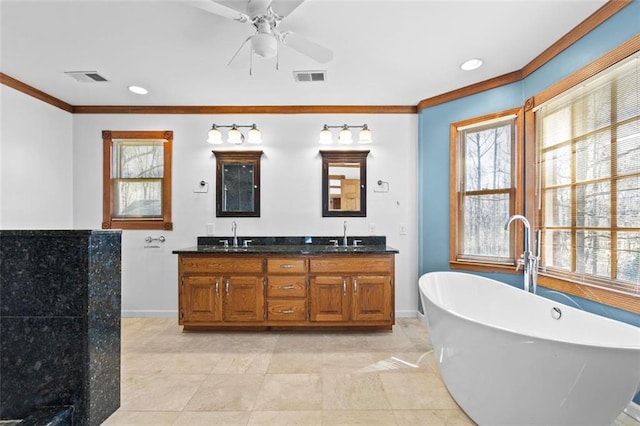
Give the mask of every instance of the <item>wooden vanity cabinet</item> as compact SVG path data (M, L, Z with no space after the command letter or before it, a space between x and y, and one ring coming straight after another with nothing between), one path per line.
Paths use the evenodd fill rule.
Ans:
M264 280L262 274L263 257L206 256L202 255L180 255L178 267L180 280L179 303L179 324L187 326L191 324L196 325L219 325L219 323L235 323L260 322L264 321Z
M307 259L303 257L270 257L266 258L267 281L267 321L274 324L281 323L304 323L307 319L307 306L306 302L307 296Z
M179 254L180 289L179 294L179 322L186 330L193 329L236 327L368 327L380 329L390 329L394 323L394 254L367 254L330 254L278 256L274 255L218 254Z
M394 319L392 307L394 303L393 293L393 257L389 255L381 256L370 256L365 255L348 257L328 256L310 260L310 321L321 322L327 321L336 322L346 322L354 324L369 323L376 325L393 324Z

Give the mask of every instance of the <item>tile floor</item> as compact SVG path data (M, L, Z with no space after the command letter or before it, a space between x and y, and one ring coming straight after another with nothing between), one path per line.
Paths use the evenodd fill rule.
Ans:
M399 319L392 332L243 332L183 333L175 319L139 318L123 318L122 323L122 361L121 406L103 425L468 425L474 424L460 409L448 393L436 368L426 326L416 319ZM622 414L615 422L615 426L636 426L640 424Z

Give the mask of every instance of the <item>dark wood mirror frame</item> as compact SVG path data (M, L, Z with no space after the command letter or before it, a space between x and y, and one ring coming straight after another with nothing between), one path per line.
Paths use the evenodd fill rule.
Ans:
M339 150L321 150L320 153L322 157L322 213L323 217L366 217L366 169L367 157L370 151L368 150L349 151ZM353 163L358 165L359 171L359 209L353 210L341 210L331 209L330 195L330 165L336 163Z
M260 217L260 161L263 151L238 151L212 150L216 158L216 217ZM223 204L223 184L224 178L223 173L225 165L237 165L240 164L247 164L253 166L253 192L252 209L237 211L225 211Z

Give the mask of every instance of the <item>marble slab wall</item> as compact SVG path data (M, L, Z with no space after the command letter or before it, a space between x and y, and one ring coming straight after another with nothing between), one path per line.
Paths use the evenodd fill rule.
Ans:
M99 425L120 406L120 329L121 307L121 231L4 231L0 233L0 420L25 418L35 411L48 406L73 406L73 425Z

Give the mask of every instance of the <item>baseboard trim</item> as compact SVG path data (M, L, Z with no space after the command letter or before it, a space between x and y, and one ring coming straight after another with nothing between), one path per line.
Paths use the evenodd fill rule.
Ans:
M122 310L120 315L124 318L129 318L144 317L142 318L150 317L173 318L177 319L178 315L177 310Z
M396 311L395 315L397 319L398 318L416 318L417 314L417 311L413 310L408 310L406 311Z

